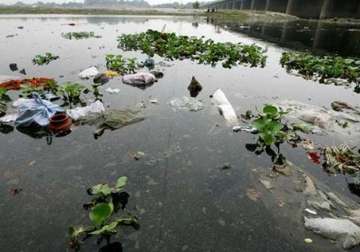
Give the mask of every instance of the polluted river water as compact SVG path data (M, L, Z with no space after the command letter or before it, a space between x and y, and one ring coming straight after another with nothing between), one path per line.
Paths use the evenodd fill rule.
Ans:
M130 195L127 208L138 217L140 227L137 231L126 227L111 240L122 243L122 251L172 252L179 251L341 251L341 246L304 229L302 211L294 185L284 183L285 194L276 194L261 185L258 175L271 170L272 164L268 154L256 155L248 150L244 145L256 142L256 136L245 132L233 132L209 97L219 88L224 92L239 116L249 110L260 110L263 105L289 100L330 108L331 102L340 100L359 107L359 94L344 86L326 85L288 73L279 63L283 51L291 50L281 46L290 46L252 33L250 27L243 32L230 24L218 25L199 17L92 16L13 15L0 17L0 75L18 75L9 69L9 64L16 63L20 69L25 69L28 77L52 77L59 83L76 82L91 88L92 80L79 80L78 73L92 65L102 71L106 70L104 57L108 54L118 54L143 60L147 59L146 55L136 51L123 51L117 48L117 37L122 34L143 32L150 29L208 38L222 42L256 44L266 49L267 60L265 68L240 65L227 69L220 66L201 65L189 60L168 61L158 56L153 57L158 68L164 73L164 77L145 89L123 84L120 78L114 78L99 89L105 108L125 109L142 104L144 120L113 131L105 131L101 137L94 138L95 127L90 125L73 126L71 134L63 137L53 137L49 145L49 137L32 137L15 130L0 134L0 189L2 197L0 205L0 251L68 251L68 228L73 225L88 224L88 215L81 205L90 200L85 189L99 183L115 183L117 177L127 176L129 180L126 190ZM328 176L319 165L312 163L301 148L293 148L284 142L281 147L284 156L320 184L356 203L359 198L348 191L345 176ZM171 99L191 96L187 88L194 75L203 87L196 99L203 103L204 109L195 112L171 107ZM347 144L358 147L360 139L351 135L311 135L307 137L321 145ZM60 34L75 31L91 31L102 37L79 40L67 40ZM32 64L33 56L49 51L60 58L47 65L39 66ZM88 239L82 246L82 251L102 251L95 239ZM360 56L358 48L344 48L344 55L356 57ZM323 52L338 52L339 48L324 47ZM360 34L352 26L349 31L355 39ZM132 153L141 152L140 160L134 160ZM118 93L108 93L106 88L119 89ZM278 24L274 24L273 30L277 31Z

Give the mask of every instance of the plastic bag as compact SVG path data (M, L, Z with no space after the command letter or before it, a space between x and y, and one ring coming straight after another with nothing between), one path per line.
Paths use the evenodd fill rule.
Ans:
M82 79L87 79L93 77L94 77L99 74L99 72L96 67L93 66L93 67L88 68L79 73L79 77Z
M203 103L194 98L185 96L182 98L176 98L172 99L169 103L174 109L178 109L187 110L194 112L204 109L204 107Z
M144 72L140 72L140 73L124 75L122 79L122 80L125 84L136 85L146 85L154 83L156 80L155 76L153 74Z
M97 101L85 107L79 107L74 109L68 110L67 109L67 114L74 120L78 120L83 117L84 117L90 113L101 113L105 111L105 109L103 103L99 101Z
M238 123L238 119L234 109L221 89L217 89L213 95L213 98L215 102L221 113L225 119L227 121L232 124L236 124Z
M63 112L63 109L57 105L45 100L42 100L37 93L32 93L33 99L22 99L18 104L18 113L19 115L15 122L15 127L26 127L39 126L44 127L49 124L49 118L57 112Z

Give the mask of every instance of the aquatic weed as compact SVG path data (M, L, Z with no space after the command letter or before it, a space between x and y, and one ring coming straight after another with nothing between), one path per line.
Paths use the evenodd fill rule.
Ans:
M210 64L214 67L218 62L222 62L222 67L229 68L238 64L245 64L254 67L258 66L265 67L266 57L262 48L256 45L246 45L239 43L238 44L227 42L228 43L215 42L210 39L204 40L204 36L199 38L179 35L179 36L174 33L166 33L153 30L146 30L148 31L136 34L123 34L118 37L118 47L125 50L140 50L144 53L152 57L156 54L160 56L165 57L172 60L188 58L203 64Z
M270 145L284 140L285 136L283 129L286 126L281 122L282 116L287 113L282 111L276 107L272 105L265 105L262 111L252 123L252 126L258 130L261 141L266 145Z
M91 225L86 227L82 226L74 227L73 226L69 228L69 232L70 240L69 245L72 249L79 250L82 242L83 242L90 237L98 237L98 243L101 243L102 240L106 240L109 245L110 240L113 235L117 234L118 230L121 226L133 226L136 230L139 226L137 218L128 211L127 211L126 206L129 196L129 194L123 190L127 183L127 177L123 176L117 179L115 186L112 187L107 184L99 184L92 187L87 190L88 194L93 197L91 202L84 204L84 209L89 210L89 218ZM123 214L119 217L114 217L121 210Z
M101 36L97 35L96 36L94 32L69 32L65 33L62 33L62 36L67 39L71 40L74 39L78 40L80 39L97 38L101 38Z
M56 56L48 52L43 55L39 55L41 54L35 56L33 60L33 63L37 65L41 65L48 64L52 61L59 59L59 56Z
M283 52L280 62L282 66L286 68L288 71L292 70L296 70L299 74L303 75L307 79L318 79L322 83L331 82L335 82L335 84L341 84L340 82L333 79L343 79L348 81L349 83L354 82L359 84L360 72L360 59L352 58L346 58L339 56L316 56L309 53L297 52Z
M105 59L106 61L106 65L109 70L115 71L122 74L131 73L135 73L135 71L137 67L136 59L134 58L125 59L122 55L118 55L108 54Z
M80 102L81 102L80 97L81 93L87 89L82 85L78 83L72 83L68 82L63 85L59 87L59 90L62 95L64 100L67 101L71 104L76 104Z
M6 88L0 87L0 101L9 101L10 99L10 98L7 93L8 91Z

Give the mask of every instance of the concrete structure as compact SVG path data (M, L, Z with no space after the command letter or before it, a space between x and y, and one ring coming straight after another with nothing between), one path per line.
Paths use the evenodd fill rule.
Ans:
M349 29L353 26L355 30L357 25L339 25L335 30L332 25L325 22L319 22L297 21L281 23L252 23L244 25L243 21L233 21L219 20L215 18L208 18L206 22L213 24L217 30L221 27L231 31L239 33L276 44L282 47L284 47L301 50L307 50L315 52L323 53L325 52L337 54L344 56L356 57L360 57L360 31Z
M312 18L319 19L336 17L351 18L360 18L360 0L225 0L212 3L206 6L207 8L226 9L269 11L285 13L304 18Z

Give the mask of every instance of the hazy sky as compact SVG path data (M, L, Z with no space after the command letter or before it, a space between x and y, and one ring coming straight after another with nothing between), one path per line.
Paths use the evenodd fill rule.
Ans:
M43 2L54 2L58 3L71 2L83 2L83 0L40 0ZM177 1L171 0L146 0L151 4L155 4L172 2L176 2ZM0 0L0 3L5 4L13 4L19 1L19 0L4 0ZM21 1L24 3L34 3L39 1L37 0L20 0ZM191 2L194 0L178 0L177 2L184 3Z

